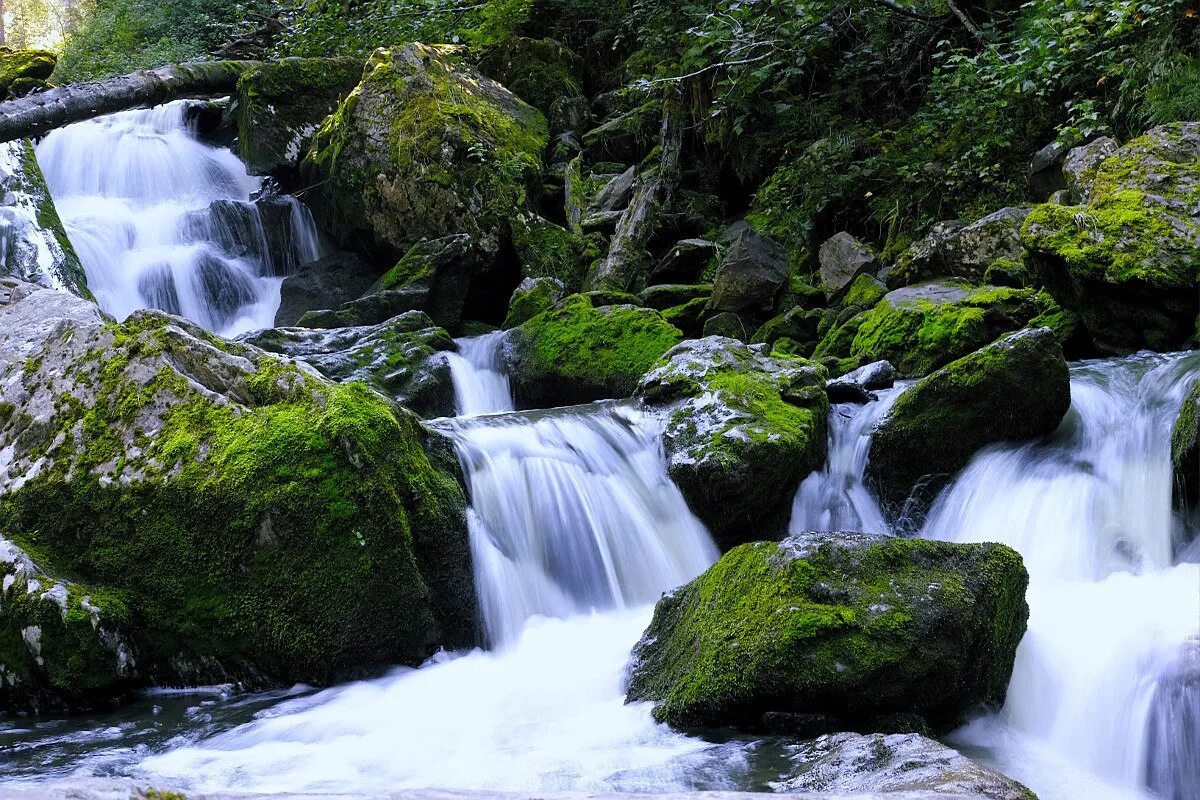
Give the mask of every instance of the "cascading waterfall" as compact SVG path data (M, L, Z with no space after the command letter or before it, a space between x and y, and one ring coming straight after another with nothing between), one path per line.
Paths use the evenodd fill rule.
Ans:
M503 368L501 354L504 338L504 332L495 332L481 336L456 340L460 352L448 354L455 392L457 415L462 416L514 411L514 405L508 377Z
M519 791L588 790L660 791L735 787L744 763L742 746L692 739L653 722L648 704L625 705L621 683L630 648L649 622L650 606L664 591L690 580L717 559L717 549L667 474L657 423L631 406L600 404L528 414L504 414L436 423L456 442L471 496L470 539L483 620L493 651L439 657L423 668L328 691L274 708L255 723L143 762L145 773L198 788L234 788L261 791L363 791L431 786ZM496 336L460 341L461 361L454 373L460 410L468 414L512 408L498 364Z
M990 450L979 455L933 506L922 535L933 539L1005 542L1022 553L1031 576L1029 629L1020 647L1002 719L982 721L960 733L962 742L979 747L1045 798L1081 796L1078 774L1061 772L1061 761L1099 777L1086 796L1133 796L1143 786L1170 800L1200 796L1200 755L1195 738L1200 709L1200 676L1171 700L1161 696L1200 636L1200 565L1180 561L1181 524L1171 507L1172 477L1169 452L1171 428L1192 376L1200 370L1200 353L1181 356L1148 355L1076 365L1072 371L1072 410L1052 441Z
M72 125L49 133L37 148L37 156L67 233L82 261L90 289L104 309L121 320L138 309L153 308L179 314L225 336L272 326L279 301L279 278L322 255L315 228L307 208L290 197L251 198L262 189L262 180L251 176L233 153L198 141L189 123L187 100L147 110L129 111Z

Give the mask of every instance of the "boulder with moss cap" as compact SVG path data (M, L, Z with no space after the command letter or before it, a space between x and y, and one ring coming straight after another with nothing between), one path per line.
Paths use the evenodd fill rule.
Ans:
M360 238L394 257L421 239L464 233L471 235L482 253L496 256L508 241L510 220L530 206L529 186L536 186L548 137L546 122L541 113L465 63L461 48L412 43L373 53L360 83L320 127L304 165L314 189L307 197L320 224L341 242Z
M427 435L414 416L361 383L333 384L310 369L249 346L220 339L183 320L155 312L139 312L120 325L104 317L94 304L62 293L9 282L0 293L0 472L0 522L9 564L26 557L44 588L64 584L63 626L37 623L46 614L11 602L19 581L28 599L31 573L4 583L5 601L0 607L0 659L22 688L16 693L6 676L5 710L94 705L129 687L154 684L189 685L242 681L252 685L331 682L379 665L420 662L438 644L463 645L473 641L475 604L465 529L465 498L455 475L434 464L424 447Z
M824 389L825 371L807 360L766 355L766 346L752 347L733 339L714 336L682 343L665 354L662 359L639 383L638 394L665 419L664 440L670 476L676 482L693 512L708 526L719 546L726 549L745 540L748 531L760 536L783 535L794 495L803 478L823 464L826 453L826 429L829 406Z
M935 731L949 731L977 707L1002 705L1028 615L1025 592L1029 580L1019 553L999 544L962 544L851 533L805 533L777 543L755 541L733 549L703 575L659 601L652 622L634 651L628 686L628 701L655 701L654 718L677 727L764 728L764 715L802 715L824 722L825 730L890 730L902 718L921 718Z

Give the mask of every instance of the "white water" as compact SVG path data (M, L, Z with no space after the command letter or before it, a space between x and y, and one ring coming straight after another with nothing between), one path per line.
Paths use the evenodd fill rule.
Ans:
M657 425L630 407L595 405L530 415L507 414L444 423L459 449L471 496L470 537L483 622L494 651L441 657L419 669L331 690L275 708L252 724L142 762L143 774L194 789L364 792L383 789L435 787L519 791L584 790L661 791L735 787L746 768L742 744L719 745L684 736L652 721L649 704L625 704L622 680L630 650L648 623L652 604L662 593L691 579L717 559L716 547L668 477ZM474 359L496 342L461 342L470 367L454 372L462 410L493 411L501 404L489 357Z
M508 376L503 369L501 354L504 338L504 332L495 332L477 337L456 339L460 352L447 354L455 387L456 413L460 416L464 416L513 411L514 405Z
M268 224L260 206L249 201L262 185L230 151L198 142L186 119L186 101L147 110L130 111L69 126L49 133L37 148L37 156L68 235L83 264L90 288L103 308L121 320L138 309L155 308L179 314L226 336L272 326L279 301L279 279L298 265L320 258L320 247L308 210L290 198L272 198L278 204ZM269 227L281 233L271 237Z

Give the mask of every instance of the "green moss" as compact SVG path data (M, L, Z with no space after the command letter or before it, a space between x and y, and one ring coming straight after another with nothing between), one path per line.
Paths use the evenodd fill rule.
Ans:
M1176 502L1187 513L1194 515L1200 508L1200 382L1196 382L1186 396L1172 431L1171 448Z
M764 711L790 711L831 715L852 726L881 714L904 712L919 713L943 729L957 722L972 703L1001 700L1027 614L1023 594L1027 579L1018 554L1000 545L958 545L931 541L865 537L828 540L791 554L788 544L750 543L732 550L704 575L660 602L648 632L636 651L630 698L659 700L655 718L682 727L724 725L759 728Z
M31 49L24 49L6 52L0 51L0 98L6 92L11 84L20 79L48 80L53 72L57 62L57 56L50 51Z
M514 221L512 227L513 243L525 277L534 278L548 277L560 280L569 291L577 291L581 288L589 266L597 258L603 254L601 238L597 234L579 235L540 217L523 217Z
M886 295L886 289L879 280L869 275L859 275L854 280L841 301L842 307L855 307L866 310L873 307Z
M551 39L538 40L522 37L512 37L499 44L485 50L480 61L481 71L494 78L515 94L548 115L554 102L562 98L583 97L582 84L584 65L582 59L560 43Z
M682 332L665 321L657 311L625 305L596 307L586 296L573 295L554 308L535 317L512 331L509 345L514 353L513 380L518 396L531 405L554 405L630 395L640 377L669 349L682 339Z

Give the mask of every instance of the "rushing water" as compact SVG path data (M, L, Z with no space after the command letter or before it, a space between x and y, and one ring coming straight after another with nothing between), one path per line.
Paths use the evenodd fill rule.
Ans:
M37 147L37 156L68 235L84 266L90 288L103 308L120 319L141 308L155 308L184 316L225 336L273 326L282 276L321 255L312 218L303 206L290 197L251 198L262 189L262 180L251 176L232 152L200 142L188 122L188 103L182 101L152 109L129 111L53 130Z
M501 355L504 339L504 332L495 332L481 336L456 340L460 352L448 354L455 392L456 412L460 417L514 411L514 404L509 379L503 367Z

